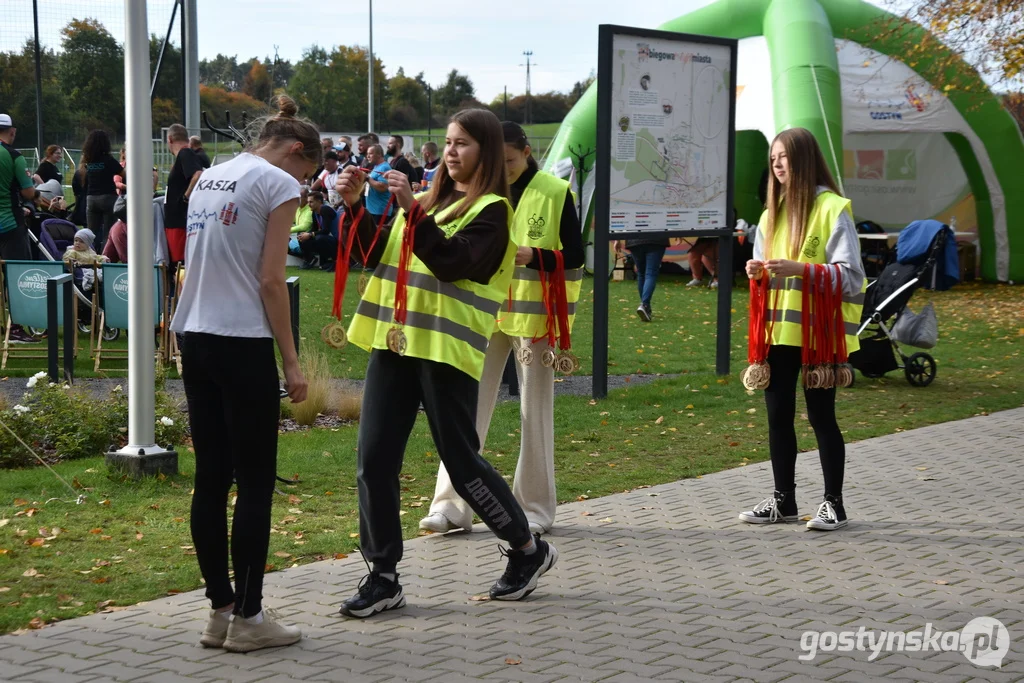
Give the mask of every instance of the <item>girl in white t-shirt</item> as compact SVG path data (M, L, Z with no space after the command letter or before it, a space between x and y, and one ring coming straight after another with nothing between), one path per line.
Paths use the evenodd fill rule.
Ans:
M305 182L319 164L322 153L317 129L308 120L296 118L297 107L289 97L280 97L278 114L263 121L252 147L246 153L205 171L190 197L187 219L186 261L189 269L171 329L182 334L182 372L196 458L195 488L191 508L191 530L197 557L212 607L200 644L240 652L291 644L302 638L299 628L280 623L262 608L262 586L269 544L270 517L275 478L280 392L274 349L275 338L281 355L287 393L294 403L306 398L307 383L299 367L291 330L285 275L286 243L298 203L300 182ZM228 573L227 496L234 481L238 488L231 535L231 556L235 579L233 588Z

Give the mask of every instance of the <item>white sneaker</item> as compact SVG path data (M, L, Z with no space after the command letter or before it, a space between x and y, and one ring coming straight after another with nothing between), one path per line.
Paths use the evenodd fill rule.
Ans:
M302 636L301 631L298 627L279 623L277 614L271 610L263 609L263 621L258 624L251 623L248 619L237 616L232 620L228 629L227 636L223 643L224 649L233 652L247 652L270 647L278 647L290 645L299 641Z
M221 612L211 609L206 627L200 640L200 644L204 647L209 648L217 648L222 647L227 636L229 626L232 620L232 615L230 611L225 612Z
M810 530L831 531L845 527L849 524L844 510L837 510L829 499L822 502L813 518L807 522L806 528Z
M445 533L453 530L466 528L453 522L442 513L437 512L428 514L428 515L419 521L419 529L438 533Z
M699 279L693 278L695 279L691 279L691 281L687 283L686 287L692 287L701 286L704 282L700 279Z
M712 289L717 289L719 285L718 280L716 279L709 284L709 288Z
M795 522L799 519L799 514L783 515L778 505L781 501L777 494L763 500L759 503L751 510L740 512L737 518L741 521L753 524L763 524Z

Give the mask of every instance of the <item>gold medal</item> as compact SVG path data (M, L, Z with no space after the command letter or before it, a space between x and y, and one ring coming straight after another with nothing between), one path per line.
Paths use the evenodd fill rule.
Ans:
M360 297L364 295L369 283L369 278L364 270L360 275L357 285L357 291Z
M568 376L575 370L576 365L572 357L565 352L564 352L557 355L554 362L554 369L561 374Z
M555 352L551 347L547 347L541 354L541 364L545 367L553 367L556 360L556 356Z
M391 328L387 334L386 340L388 348L399 355L404 356L407 350L407 339L402 330L398 328Z
M841 364L836 367L836 386L838 387L847 388L853 384L853 368L848 364Z
M533 363L534 357L533 349L524 345L516 352L516 358L520 365L527 366Z
M741 374L741 381L746 389L751 390L762 390L767 389L770 384L770 367L767 362L759 361L748 366Z
M325 326L321 332L322 340L329 346L336 349L340 349L347 345L347 335L344 325L339 321L334 321Z

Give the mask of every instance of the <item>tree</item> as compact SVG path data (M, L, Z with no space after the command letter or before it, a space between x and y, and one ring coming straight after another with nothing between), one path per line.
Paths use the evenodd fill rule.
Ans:
M398 129L417 128L426 120L427 108L427 94L423 83L417 79L406 76L403 69L399 68L397 73L388 82L387 118L392 126Z
M74 19L63 30L62 51L58 60L57 75L65 94L65 105L81 115L81 123L90 128L102 128L109 131L118 132L124 129L124 68L122 47L104 26L94 19Z
M360 47L338 46L329 53L324 48L314 45L305 50L302 59L296 64L288 89L289 93L299 104L303 114L319 124L322 130L347 130L362 129L366 128L368 61L367 51ZM387 98L387 79L384 73L384 65L379 59L375 59L374 71L375 81L380 89L375 94L375 107L381 106L381 92Z
M222 88L200 85L200 105L201 109L209 112L214 125L224 126L224 111L230 112L232 122L240 128L243 114L248 114L250 120L268 113L268 108L265 102L258 101L241 92L231 92ZM154 119L156 116L156 106L154 102Z
M1024 134L1024 93L1019 92L1005 94L1002 99L1003 105L1014 118Z
M201 84L222 88L229 91L235 91L241 89L244 73L237 60L237 56L227 56L219 54L211 60L201 60L199 66Z
M908 5L900 1L896 12L905 20L919 24L930 32L923 41L915 38L905 39L900 59L915 68L917 60L937 58L928 75L933 85L947 85L969 91L980 91L990 87L994 89L1006 89L1024 83L1024 0L919 0ZM975 80L969 83L952 81L947 78L958 55L977 69L988 84ZM907 33L899 28L890 28L890 35L906 37ZM943 45L951 51L951 55L944 55Z
M172 43L168 43L161 66L160 74L156 82L154 97L163 99L178 107L178 117L172 123L180 119L182 87L181 64L181 50ZM150 56L151 74L155 74L157 62L159 57L163 39L155 34L150 35Z
M34 54L33 42L29 38L19 52L0 53L0 99L6 112L12 116L18 127L17 147L34 147L37 141ZM76 132L71 111L63 100L63 94L56 80L57 56L53 50L42 50L40 56L42 79L42 103L43 125L45 137L43 144L66 144L80 141Z
M242 91L250 97L256 100L266 102L270 100L272 94L273 86L270 75L263 63L254 59L252 64L248 72L243 80Z
M588 77L588 78L583 81L577 81L567 96L567 103L570 108L575 105L577 101L581 98L586 91L596 79L596 74L592 69Z
M468 76L461 74L454 68L448 75L445 84L434 90L434 102L443 114L448 115L461 108L465 102L476 102L474 88Z

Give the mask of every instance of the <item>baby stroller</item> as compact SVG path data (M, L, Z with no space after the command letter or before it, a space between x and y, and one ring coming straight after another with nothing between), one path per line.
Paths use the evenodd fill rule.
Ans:
M59 261L66 250L73 242L77 227L69 221L56 218L42 219L38 237L30 229L29 234L34 246L44 261ZM89 334L92 328L93 320L99 320L98 311L93 312L93 305L98 299L82 292L83 271L81 267L76 267L73 274L75 295L79 302L78 327L81 334ZM119 338L120 330L112 328L103 328L103 341L113 341ZM36 333L40 331L29 331Z
M904 353L894 332L895 323L902 315L913 315L906 308L914 292L921 286L935 288L942 258L951 235L949 228L937 232L927 250L922 256L907 263L894 262L885 267L878 279L868 284L861 323L857 333L860 340L860 349L850 355L849 362L867 378L878 378L891 371L903 369L907 380L913 386L924 387L932 383L938 371L934 357L925 352Z

